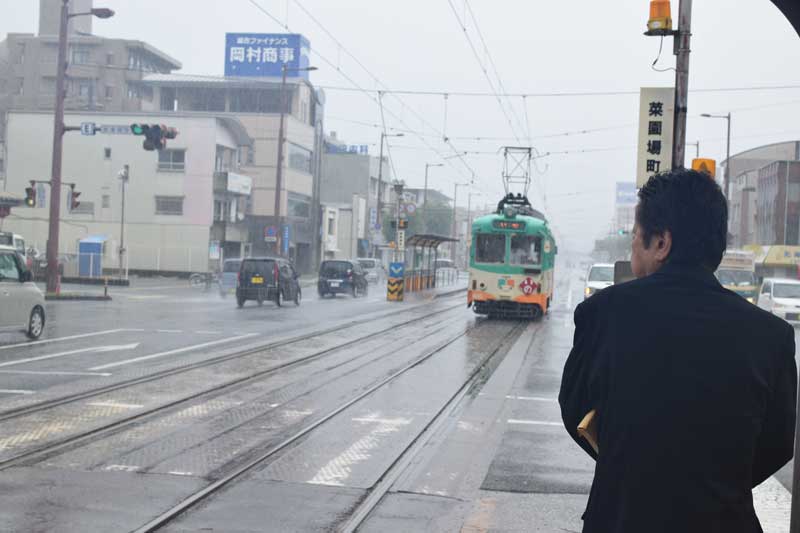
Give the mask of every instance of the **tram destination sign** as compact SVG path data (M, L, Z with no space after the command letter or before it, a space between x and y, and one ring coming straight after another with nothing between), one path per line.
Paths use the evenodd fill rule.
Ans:
M524 221L495 220L493 223L493 227L497 229L505 230L520 231L525 231L526 225Z

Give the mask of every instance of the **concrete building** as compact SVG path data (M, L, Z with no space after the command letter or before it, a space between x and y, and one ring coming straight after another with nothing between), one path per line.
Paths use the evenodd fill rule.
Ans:
M93 16L71 18L68 27L67 73L65 110L94 110L110 112L136 112L152 108L153 92L139 83L145 75L156 72L167 73L181 68L181 63L165 53L142 41L133 39L113 39L92 35ZM0 182L4 177L6 156L5 143L6 112L10 110L53 110L55 105L56 71L61 0L40 0L40 14L38 35L23 33L9 33L0 44ZM71 12L86 12L92 8L92 0L71 0L70 5Z
M70 213L68 188L62 189L60 253L76 253L78 240L98 235L105 240L104 267L117 267L121 225L121 189L118 171L129 164L130 179L126 189L125 234L126 263L130 270L158 272L204 272L216 266L221 258L220 249L228 256L246 255L252 248L247 223L252 203L252 181L240 168L239 159L253 143L242 123L231 117L218 117L208 114L181 114L159 115L68 112L64 118L68 126L90 121L103 128L96 136L83 136L76 132L65 134L62 182L73 183L81 195L78 209ZM8 115L9 156L6 189L21 195L31 180L49 181L52 144L53 113L12 111ZM23 234L29 244L44 250L48 232L50 191L48 184L36 184L37 206L33 208L17 208L4 221L3 229ZM179 135L161 152L143 150L142 137L131 135L131 123L164 123L178 129Z
M154 74L145 78L142 84L152 90L154 110L162 115L190 113L209 113L216 116L233 118L244 126L254 143L243 153L241 172L253 178L252 204L247 223L253 255L276 254L275 244L265 241L265 234L270 228L288 226L288 255L302 272L315 270L312 246L318 235L319 219L315 219L314 204L319 205L319 196L315 186L321 165L322 125L324 95L303 78L288 78L286 88L285 141L283 159L283 179L280 198L280 220L275 218L275 202L278 135L281 104L280 80L272 78L229 78Z
M412 199L419 209L424 205L425 192L425 188L404 188L404 195L408 198ZM428 189L427 194L428 202L431 204L436 204L440 205L444 204L448 205L452 202L452 198L437 190Z
M765 245L777 244L786 245L800 245L800 161L775 161L762 167L758 172L757 199L757 230L758 244Z
M730 245L736 248L740 248L747 245L757 244L757 192L759 169L742 173L731 179L729 210L729 231L731 238Z
M325 205L338 206L343 204L352 205L354 196L364 199L367 216L367 222L363 233L356 236L356 240L368 241L355 250L366 256L371 254L375 249L386 245L382 230L377 226L383 222L378 215L378 192L379 158L363 152L353 152L342 150L342 144L333 131L326 141L326 149L323 155L321 180L320 184L321 200ZM395 197L392 185L393 179L388 159L384 157L381 175L381 201L384 205L384 215L394 215Z
M367 205L367 199L359 195L353 195L351 203L323 205L324 220L323 231L326 237L323 241L322 259L350 259L360 257L368 257L371 251L367 237L368 216Z

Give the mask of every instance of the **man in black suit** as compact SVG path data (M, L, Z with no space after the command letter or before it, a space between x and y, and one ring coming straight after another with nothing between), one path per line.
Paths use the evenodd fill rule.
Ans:
M602 290L576 307L574 345L565 366L559 399L566 430L598 462L584 518L584 533L751 533L763 531L753 509L752 488L764 481L792 458L793 449L797 376L793 327L720 286L714 275L727 244L727 204L718 185L706 175L684 169L652 177L640 191L632 243L632 270L638 279ZM593 408L597 413L599 455L579 436L575 428Z

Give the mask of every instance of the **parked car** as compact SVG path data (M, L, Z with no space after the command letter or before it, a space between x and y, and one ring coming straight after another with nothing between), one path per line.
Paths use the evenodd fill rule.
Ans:
M364 271L368 282L378 284L385 278L385 273L379 260L372 258L359 258L357 261Z
M614 284L614 264L597 263L592 265L588 273L584 290L584 299L588 298L596 292Z
M271 301L280 307L284 301L293 301L296 305L300 305L302 293L298 280L299 276L290 262L281 258L261 257L263 258L248 258L242 259L238 273L236 291L237 306L242 307L247 300L255 300L259 306L265 301Z
M767 278L763 282L757 303L759 307L793 324L800 324L800 281L791 279Z
M368 292L368 282L366 277L366 273L358 261L344 260L327 260L322 262L320 268L318 284L318 290L320 297L324 297L328 295L334 296L339 293L350 294L354 297L362 296L366 296Z
M218 278L220 295L224 298L228 295L236 292L239 270L240 272L242 259L240 258L232 258L230 259L225 259L222 266L222 270Z
M449 259L436 259L435 264L435 269L438 277L448 280L455 280L458 276L458 270L453 260Z
M45 320L45 307L44 296L40 290L33 282L32 272L26 268L22 258L13 246L0 246L0 330L20 330L25 332L30 339L38 339L44 330Z

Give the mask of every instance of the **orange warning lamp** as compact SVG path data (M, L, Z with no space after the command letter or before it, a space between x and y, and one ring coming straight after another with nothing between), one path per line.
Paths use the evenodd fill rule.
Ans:
M672 26L671 9L670 0L651 0L650 7L650 16L647 27L650 32L659 31L672 31Z

